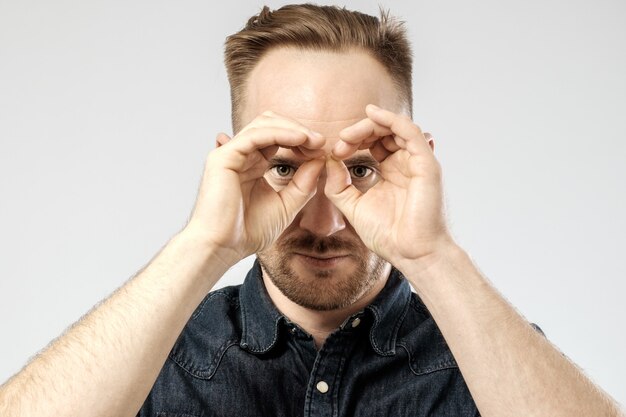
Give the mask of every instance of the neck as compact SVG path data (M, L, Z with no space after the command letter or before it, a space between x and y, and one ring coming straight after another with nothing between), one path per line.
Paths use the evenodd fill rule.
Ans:
M263 280L269 296L272 301L279 311L291 321L299 326L313 337L317 349L321 348L327 337L341 325L347 318L361 310L371 303L384 287L391 271L391 265L387 264L376 283L361 295L357 301L343 308L338 309L321 311L308 308L295 303L285 296L274 284L269 278L267 273L263 270Z

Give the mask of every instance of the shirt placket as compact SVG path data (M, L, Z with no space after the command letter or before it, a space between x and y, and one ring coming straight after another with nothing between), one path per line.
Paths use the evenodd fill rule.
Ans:
M360 318L356 317L347 322L336 332L330 335L318 353L311 372L307 388L304 413L304 417L338 417L338 404L347 356L354 342L354 327L358 326Z

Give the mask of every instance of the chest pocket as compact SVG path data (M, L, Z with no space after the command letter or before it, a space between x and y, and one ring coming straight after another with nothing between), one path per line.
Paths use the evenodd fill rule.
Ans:
M401 332L401 336L397 345L406 350L409 360L409 365L412 372L416 375L423 375L434 372L450 369L458 368L457 363L452 354L444 338L432 317L423 317L422 320L405 320ZM418 322L419 324L410 328L407 323L413 323ZM411 313L420 315L422 314L412 309Z
M194 377L207 380L213 377L226 351L232 346L238 344L240 329L237 315L238 307L237 300L224 291L217 291L209 294L196 310L179 336L169 355L170 359Z

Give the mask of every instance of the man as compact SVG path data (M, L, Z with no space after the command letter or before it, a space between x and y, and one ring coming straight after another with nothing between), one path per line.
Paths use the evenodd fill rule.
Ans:
M389 415L473 416L621 416L617 406L508 304L479 272L449 233L444 216L440 167L433 154L434 140L411 121L411 52L401 25L383 15L380 20L341 8L288 5L272 13L266 8L226 42L226 62L232 92L234 137L218 134L218 147L209 154L194 210L186 227L170 241L148 266L54 342L0 390L1 416L134 416ZM209 292L226 270L253 252L259 258L242 285Z

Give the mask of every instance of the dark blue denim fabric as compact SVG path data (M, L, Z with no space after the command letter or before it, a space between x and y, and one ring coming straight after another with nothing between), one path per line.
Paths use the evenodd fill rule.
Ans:
M347 319L328 339L318 352L311 336L292 323L275 308L264 287L259 266L256 262L242 285L223 288L210 293L197 308L178 339L138 416L182 417L222 416L227 417L266 416L395 416L479 416L478 411L456 363L441 333L424 305L399 272L394 269L385 287L372 304Z

